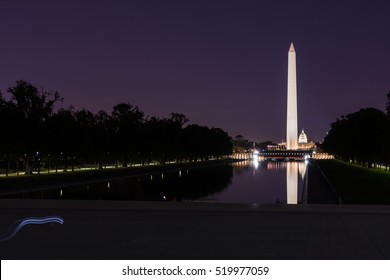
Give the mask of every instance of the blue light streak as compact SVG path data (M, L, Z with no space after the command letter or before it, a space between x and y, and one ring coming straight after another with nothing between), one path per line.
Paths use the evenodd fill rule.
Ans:
M22 219L15 221L16 225L16 226L9 229L7 233L2 236L0 236L0 241L7 241L14 237L24 226L29 225L39 225L49 223L57 223L62 224L64 223L64 219L60 217L56 216L47 216L49 217L44 217L40 218L36 217L31 217Z

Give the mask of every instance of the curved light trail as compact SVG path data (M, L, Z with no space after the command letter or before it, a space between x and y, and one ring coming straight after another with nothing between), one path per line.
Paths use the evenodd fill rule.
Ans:
M56 216L49 216L47 217L41 217L43 218L35 217L31 217L22 219L15 221L16 225L8 230L8 232L3 235L0 236L0 241L7 241L14 237L24 226L29 225L39 225L49 223L57 223L62 224L64 223L64 219L60 217Z

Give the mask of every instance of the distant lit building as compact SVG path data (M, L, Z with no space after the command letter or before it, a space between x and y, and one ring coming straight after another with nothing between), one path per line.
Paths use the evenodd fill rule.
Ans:
M303 129L298 139L298 149L301 150L315 150L316 147L314 142L308 142L308 138ZM286 150L286 143L287 142L283 141L282 142L275 145L268 145L267 148L269 150Z
M298 144L307 144L308 142L306 134L305 135L303 128L302 131L300 135L299 136L298 140Z
M298 142L298 146L300 150L314 150L315 148L315 143L311 141L312 142L308 142L308 138L303 129L302 130L302 131L300 135L299 134Z

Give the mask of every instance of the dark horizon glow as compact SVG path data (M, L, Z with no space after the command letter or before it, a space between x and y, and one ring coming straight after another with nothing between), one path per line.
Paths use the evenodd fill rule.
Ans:
M137 106L148 115L162 117L174 112L185 114L191 122L224 129L232 136L239 134L250 140L259 141L285 139L286 123L287 59L289 45L293 40L297 55L298 109L298 127L305 130L310 140L321 141L330 125L336 118L364 107L375 107L384 111L387 93L390 89L390 44L388 12L390 8L388 1L293 1L130 1L77 1L22 0L0 2L0 32L1 36L0 59L1 70L0 89L3 93L19 79L23 79L37 86L43 86L47 90L58 90L64 101L61 106L66 107L72 104L78 109L85 108L95 112L102 109L110 113L113 105L124 101Z

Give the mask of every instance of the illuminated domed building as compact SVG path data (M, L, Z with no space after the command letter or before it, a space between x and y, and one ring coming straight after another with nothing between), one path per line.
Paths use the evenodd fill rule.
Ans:
M298 140L298 144L307 144L308 140L307 142L307 138L306 133L305 135L303 128L302 131L300 135L299 136Z
M302 130L302 131L300 135L299 134L298 142L298 146L300 150L311 150L315 149L315 143L311 141L312 142L308 142L307 136L306 135L303 129Z
M298 149L301 150L315 150L315 143L311 141L312 142L308 142L308 138L303 129L298 139ZM282 142L275 145L270 145L266 148L269 150L286 150L286 143L287 142L283 141Z

